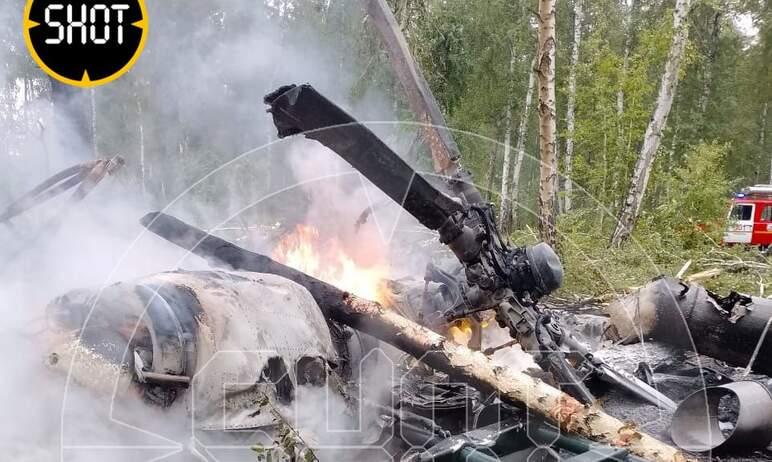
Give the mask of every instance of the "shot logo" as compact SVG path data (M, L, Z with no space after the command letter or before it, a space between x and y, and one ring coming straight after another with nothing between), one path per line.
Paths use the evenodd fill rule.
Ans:
M27 46L33 58L44 71L59 82L81 87L92 87L113 81L129 70L137 60L143 49L148 31L147 15L144 0L28 0L24 13L24 35Z

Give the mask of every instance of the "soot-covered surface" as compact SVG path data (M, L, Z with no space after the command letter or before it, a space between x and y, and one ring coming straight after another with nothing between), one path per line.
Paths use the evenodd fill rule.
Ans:
M711 358L682 351L654 342L650 342L643 344L621 345L608 346L596 352L596 356L618 369L635 372L644 361L651 368L656 388L678 403L692 393L706 387L738 380L753 380L770 382L768 377L755 374L743 375L744 369L730 367ZM596 389L596 393L600 394L604 409L610 414L622 420L636 423L642 430L664 441L671 443L670 428L672 413L642 401L618 389ZM772 460L772 449L745 454L734 452L720 455L710 454L695 455L700 459L705 460L763 461ZM719 409L721 421L731 422L736 414L731 401L724 401ZM731 429L729 422L721 428Z

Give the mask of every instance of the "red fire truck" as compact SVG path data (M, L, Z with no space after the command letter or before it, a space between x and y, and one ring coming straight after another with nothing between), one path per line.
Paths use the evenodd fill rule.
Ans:
M754 245L765 249L772 244L772 185L755 185L744 189L735 194L729 214L727 228L723 241L728 244L737 244Z

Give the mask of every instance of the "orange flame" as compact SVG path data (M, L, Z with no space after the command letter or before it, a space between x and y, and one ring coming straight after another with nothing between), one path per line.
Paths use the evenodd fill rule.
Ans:
M448 328L448 336L456 342L467 347L473 336L473 331L471 322L465 318L455 322L455 323Z
M366 299L378 301L381 290L381 282L389 275L385 265L377 264L368 265L358 264L354 258L348 254L337 238L322 239L317 229L308 225L298 225L294 231L283 238L274 250L272 256L276 260L291 267Z

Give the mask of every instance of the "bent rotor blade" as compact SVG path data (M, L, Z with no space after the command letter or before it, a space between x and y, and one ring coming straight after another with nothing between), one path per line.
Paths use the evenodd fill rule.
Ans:
M265 101L269 106L281 138L301 133L310 139L316 140L336 153L429 229L438 230L453 214L464 210L461 205L435 188L416 172L370 130L361 124L334 103L326 98L309 85L284 87L265 97Z

